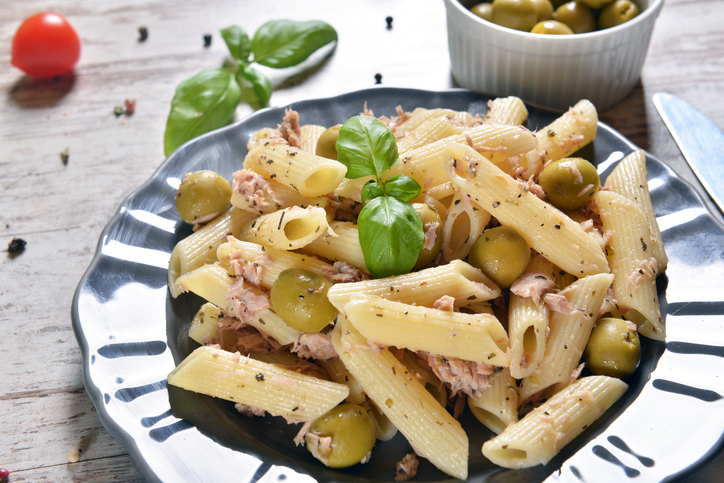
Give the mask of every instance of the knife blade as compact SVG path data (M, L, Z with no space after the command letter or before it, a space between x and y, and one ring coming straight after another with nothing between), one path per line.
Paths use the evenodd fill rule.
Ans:
M684 100L668 93L656 93L653 97L654 104L689 165L707 192L718 207L724 214L724 132L707 116Z

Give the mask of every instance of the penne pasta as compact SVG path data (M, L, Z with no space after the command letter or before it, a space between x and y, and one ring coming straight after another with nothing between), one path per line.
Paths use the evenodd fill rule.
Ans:
M332 340L337 351L345 365L362 386L369 397L420 454L442 471L452 476L463 480L467 478L468 470L468 439L459 422L455 420L415 378L411 376L404 365L387 349L379 350L373 349L362 335L349 323L342 316L333 332Z
M491 216L489 212L484 210L476 203L470 200L470 196L461 190L457 190L447 211L443 226L443 260L448 262L455 259L462 259L466 257L490 220Z
M525 184L510 177L470 147L450 143L444 153L446 169L450 180L463 191L471 195L473 201L489 211L501 224L515 228L531 247L560 268L576 276L582 276L609 272L608 263L602 249L591 235L587 234L580 225L561 211L540 199L528 190Z
M515 381L507 368L503 368L491 376L490 387L483 391L477 399L468 396L468 406L475 417L490 430L497 434L502 433L507 426L518 421L518 395Z
M168 376L168 383L184 389L259 408L275 416L281 416L291 421L312 421L327 412L345 399L349 393L347 386L305 375L270 364L208 346L204 346L197 349L184 359Z
M483 118L483 122L487 124L514 125L513 126L521 125L528 119L528 111L523 101L520 98L513 96L502 98L497 98L488 102L488 106L489 110Z
M327 232L328 226L325 209L316 207L310 208L290 207L256 218L239 232L238 239L282 250L296 250L309 244Z
M333 262L342 261L346 261L364 272L368 272L365 262L364 255L360 246L358 229L356 223L339 221L330 221L329 226L334 234L324 234L304 247L304 251L311 254L316 255Z

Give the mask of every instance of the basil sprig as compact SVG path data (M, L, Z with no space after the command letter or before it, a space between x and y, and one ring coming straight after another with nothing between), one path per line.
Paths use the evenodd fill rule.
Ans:
M202 134L224 126L230 122L239 103L243 101L257 108L268 106L273 89L271 82L254 64L274 68L284 68L298 65L320 48L337 40L337 33L333 27L321 21L311 21L299 22L287 20L274 20L261 26L251 39L240 26L231 26L220 31L234 61L232 67L207 69L182 82L177 88L173 98L164 136L164 151L167 156L182 144Z
M397 175L383 181L382 174L399 161L399 156L395 137L390 129L377 119L369 116L357 116L350 119L341 127L336 145L339 161L347 166L347 178L353 179L365 177L372 177L362 188L362 201L364 205L358 217L359 240L368 270L376 278L380 278L407 273L415 266L424 241L422 220L409 202L420 194L422 186L415 180L405 175Z

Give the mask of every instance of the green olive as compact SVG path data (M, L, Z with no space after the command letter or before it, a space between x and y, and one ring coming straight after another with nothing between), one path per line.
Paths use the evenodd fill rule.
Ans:
M332 284L327 280L319 275L304 269L288 269L281 272L271 287L270 296L273 309L288 325L297 330L308 333L317 333L333 322L338 313L337 309L328 300L327 293Z
M513 29L529 32L537 21L538 11L534 0L494 0L492 6L492 21L499 25Z
M591 9L597 10L602 8L613 1L614 0L580 0L581 4L582 3Z
M413 203L412 206L416 210L422 221L423 227L423 231L426 235L429 230L434 233L435 238L433 248L423 248L419 255L413 270L418 270L426 266L431 263L442 249L443 237L443 225L442 218L436 210L424 203Z
M487 2L483 2L475 5L470 8L470 11L474 14L483 19L492 22L492 4Z
M537 18L537 22L553 19L553 15L554 9L552 3L548 0L533 0L536 5L537 11L538 13Z
M307 447L313 456L329 467L336 468L345 468L359 463L366 458L374 446L376 439L376 434L374 424L364 408L355 404L341 404L319 418L315 420L306 436Z
M565 24L576 34L591 32L596 29L596 23L595 18L591 10L578 0L574 0L562 5L555 10L554 19Z
M478 268L501 288L507 288L526 271L530 258L530 249L526 241L512 228L504 226L499 226L484 231L473 246L468 257L468 262Z
M572 35L573 31L566 25L560 22L553 20L540 21L542 22L537 23L531 31L533 33L539 34L554 35Z
M335 125L325 130L318 139L315 151L316 155L330 159L337 160L337 156L336 143L338 139L341 125Z
M598 20L598 25L600 29L606 29L620 25L636 17L640 12L638 6L630 1L624 0L617 0L606 6L600 13Z
M640 342L637 332L630 330L625 320L614 318L602 318L597 323L592 332L583 355L584 361L591 372L597 375L603 375L623 379L633 374L640 361L641 351Z
M229 181L213 171L206 170L187 174L178 188L175 201L178 213L185 222L192 224L210 220L226 211L229 207L232 190Z
M545 192L548 201L559 209L568 210L574 210L580 208L588 203L599 189L600 185L600 179L595 167L589 162L582 158L566 158L550 162L541 173L538 182Z

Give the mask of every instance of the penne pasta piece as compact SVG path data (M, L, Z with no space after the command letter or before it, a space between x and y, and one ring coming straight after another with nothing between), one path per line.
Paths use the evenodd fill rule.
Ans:
M409 131L406 136L401 139L397 142L399 153L404 153L430 143L456 134L460 134L461 129L451 124L450 120L445 116L435 118L431 118L412 131Z
M524 379L519 388L520 401L523 402L533 395L554 385L558 385L554 390L564 387L577 378L578 374L577 370L584 350L596 321L600 308L613 279L612 274L599 274L582 278L575 282L557 295L564 296L570 308L569 312L553 312L549 323L550 331L546 344L544 359L545 363L532 374Z
M581 100L560 117L547 126L540 129L536 132L537 146L532 150L524 155L521 160L521 165L526 168L525 174L526 178L539 175L543 167L547 162L568 157L591 142L596 136L598 124L598 115L595 107L589 100Z
M456 111L448 109L438 108L433 109L417 108L409 114L408 118L395 127L397 131L409 132L413 131L429 120L434 118L445 117L449 119L456 125L465 125L471 121L472 117L469 113L462 111Z
M168 375L168 383L177 387L265 410L275 416L282 416L291 421L311 421L321 416L344 400L349 394L348 386L305 375L270 364L208 346L197 348Z
M374 350L366 340L343 316L339 321L332 334L333 343L344 364L355 377L375 404L407 439L420 455L426 458L439 469L449 475L464 480L468 477L468 438L461 426L409 372L403 364L388 350Z
M400 157L400 161L384 173L385 180L395 175L404 174L415 179L421 184L423 191L450 181L445 172L443 158L443 152L446 146L451 143L466 144L469 140L482 154L496 164L529 151L535 147L537 142L534 134L521 126L481 125L468 130L463 134L454 135L410 151Z
M257 173L247 169L243 169L233 173L232 193L230 203L241 210L252 212L256 215L272 213L281 209L296 206L304 208L309 207L316 207L325 208L330 202L329 198L323 196L311 198L300 194L292 188L272 180L268 180Z
M361 191L363 186L369 181L374 179L370 176L353 179L345 178L340 184L334 192L335 195L342 198L347 198L359 203L361 202Z
M469 195L457 189L455 195L447 211L443 226L443 246L442 250L443 258L446 262L456 259L462 259L466 257L490 220L491 216L489 212L483 209L476 203L471 200Z
M325 209L316 207L310 208L289 207L257 218L241 230L238 237L241 240L256 243L281 250L294 250L304 247L327 232L328 226Z
M451 181L463 191L471 195L472 200L488 211L502 224L516 229L532 248L562 269L576 276L582 276L609 272L608 262L603 251L594 238L583 230L579 223L574 221L564 213L531 193L525 184L510 177L470 147L461 145L451 144L445 150L445 166Z
M227 291L236 278L217 263L202 266L185 274L178 278L175 285L180 293L192 292L218 307L225 313L233 313L233 305L227 299Z
M329 301L341 312L354 295L373 295L396 301L427 307L432 307L436 301L445 295L450 294L455 298L454 306L459 307L494 299L501 295L500 288L478 269L461 260L455 260L447 264L393 277L340 284L335 284L328 292Z
M191 323L189 330L189 337L200 344L205 345L207 340L213 339L216 335L219 318L223 316L220 309L210 302L205 302L198 311Z
M175 299L181 293L176 284L177 279L182 275L204 265L215 261L217 247L231 234L238 234L242 227L251 222L256 215L232 207L225 213L194 233L178 242L172 251L169 262L168 283L170 293Z
M316 154L316 148L319 137L328 129L323 126L309 124L300 126L300 149L309 153Z
M508 367L508 360L506 354L508 347L508 337L504 328L494 316L485 314L474 315L415 306L374 296L358 295L344 306L344 314L350 322L365 338L378 344L409 349L413 351L423 351L447 357Z
M341 359L337 357L331 359L318 361L320 365L325 368L332 381L349 386L350 393L346 400L347 402L355 404L362 404L366 402L367 398L363 388L345 366Z
M273 338L283 346L293 343L302 333L288 325L274 310L270 308L262 311L255 316L246 320L246 323L254 327L261 332Z
M311 254L316 255L333 262L340 261L346 261L364 272L368 273L359 239L359 233L356 223L340 221L329 221L329 227L336 236L328 234L324 234L309 244L304 247L304 251Z
M608 246L606 250L611 267L615 277L613 284L614 294L623 317L636 323L639 332L646 337L658 340L665 340L665 330L660 310L656 284L656 278L659 272L656 259L650 247L649 228L645 217L641 211L634 203L623 196L613 192L599 191L595 197L605 234L608 235Z
M488 106L489 110L483 118L483 122L486 124L514 125L521 125L528 119L528 111L522 99L513 96L502 98L497 98L488 102Z
M661 233L657 222L648 187L645 151L637 150L622 159L607 178L604 185L613 191L626 197L639 207L647 221L649 229L649 235L651 242L650 248L657 263L659 272L665 271L668 263L668 259L664 249Z
M342 163L316 155L288 145L269 143L256 148L249 152L244 162L244 167L283 184L308 197L316 197L328 194L334 191L344 178L347 168Z
M268 142L271 139L277 138L281 139L281 134L278 129L266 127L258 130L251 134L247 143L247 150L250 151L257 147L261 146Z
M238 276L242 274L235 272L231 262L237 260L248 263L253 263L258 260L268 257L268 259L262 262L260 285L269 290L282 271L294 268L304 269L328 278L333 269L332 265L315 258L314 256L266 247L255 243L243 241L230 237L226 243L221 244L217 250L217 255L219 262L230 274Z
M480 396L476 399L468 396L468 406L475 417L490 430L497 434L502 433L507 426L518 421L518 395L515 381L507 368L503 368L490 377L490 387L481 392Z
M580 379L560 392L517 422L507 427L504 432L483 444L482 451L484 456L497 465L509 468L520 469L540 464L546 464L566 445L574 439L597 419L622 396L628 386L621 380L604 376L591 376Z
M508 318L508 327L511 349L510 374L517 379L521 379L529 375L539 368L542 363L545 352L547 330L550 312L542 296L538 301L531 297L524 297L511 292L510 296ZM554 284L556 267L550 262L535 252L530 261L525 274L529 277L542 276L541 282L545 283L545 277Z

